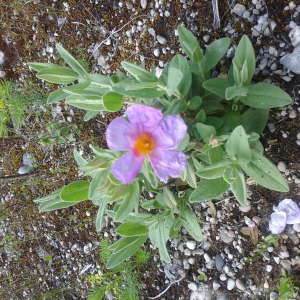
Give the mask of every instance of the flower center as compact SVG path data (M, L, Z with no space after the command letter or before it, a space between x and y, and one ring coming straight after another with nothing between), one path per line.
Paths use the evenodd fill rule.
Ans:
M146 155L151 153L153 148L154 148L155 144L150 134L142 134L137 140L135 145L135 149L139 154Z

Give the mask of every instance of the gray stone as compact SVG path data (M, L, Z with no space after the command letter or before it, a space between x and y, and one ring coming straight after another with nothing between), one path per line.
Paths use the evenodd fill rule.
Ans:
M290 271L291 269L291 261L289 260L281 260L280 263L283 267L285 270Z
M215 265L215 260L212 260L206 264L205 267L208 269L213 269Z
M219 253L215 255L217 256L215 258L216 266L216 267L218 271L221 271L224 265L225 265L225 261Z
M250 17L250 11L246 10L243 14L243 18L247 19L248 18Z
M197 291L198 290L198 286L197 283L193 282L192 282L188 284L188 288L193 291Z
M233 9L233 10L237 15L242 16L243 16L244 12L246 11L246 7L244 5L240 4L236 4Z
M223 242L227 243L231 243L234 239L234 237L233 236L229 236L228 234L229 232L223 228L220 231L219 235Z
M239 279L236 279L236 285L238 289L243 291L247 288L246 287L243 281Z
M204 254L204 250L202 249L197 249L193 251L193 254L196 255L203 255Z
M186 243L187 248L191 249L189 250L194 250L196 247L196 241L192 240L188 240Z
M271 272L273 268L273 266L271 265L267 265L266 267L266 271L269 272Z
M291 54L287 54L281 58L280 62L288 69L297 74L300 74L300 45L298 45Z
M220 278L221 281L226 281L227 280L227 276L223 273L222 273L219 278Z
M5 59L5 55L4 52L0 51L0 68L3 64Z
M292 110L289 114L289 118L293 118L292 119L297 117L297 115L296 110Z
M219 282L215 281L213 283L213 288L214 290L218 290L219 289L221 285L220 286Z
M286 164L282 161L280 161L277 166L278 170L282 172L284 172L286 169Z
M146 9L147 5L147 0L141 0L140 2L142 9Z
M168 43L167 42L166 38L162 37L164 36L158 35L157 34L157 38L156 36L158 42L163 45L164 44Z
M6 75L6 72L2 70L0 70L0 79L4 79Z
M227 282L227 288L228 290L232 290L235 286L235 280L231 278L229 278Z
M277 293L273 292L271 292L270 295L270 300L274 300L277 299L278 295Z
M160 53L160 49L156 48L153 52L154 56L159 57Z
M293 28L289 34L289 36L291 40L292 45L295 47L299 45L300 45L300 26L297 26Z

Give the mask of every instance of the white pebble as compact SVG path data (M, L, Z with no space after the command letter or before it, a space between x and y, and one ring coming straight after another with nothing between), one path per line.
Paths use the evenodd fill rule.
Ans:
M290 118L296 118L297 115L296 110L292 110L289 115Z
M269 272L271 272L273 268L273 266L271 265L267 265L266 267L266 271Z
M244 283L240 279L236 279L236 285L238 289L242 290L242 291L246 289L246 287Z
M235 286L235 280L231 278L229 278L227 282L227 288L228 290L232 290Z
M194 250L196 247L196 242L192 240L190 240L186 242L187 249L188 247L190 250Z
M226 281L227 280L227 276L225 274L221 274L220 277L219 277L221 281Z
M278 170L282 172L284 172L286 169L286 164L282 161L280 161L277 166Z

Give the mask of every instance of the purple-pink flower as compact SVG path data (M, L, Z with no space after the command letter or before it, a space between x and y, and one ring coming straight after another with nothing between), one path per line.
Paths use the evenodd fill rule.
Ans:
M280 234L285 228L286 224L295 224L300 223L300 211L299 207L295 202L290 199L285 199L281 201L277 207L276 212L272 213L270 217L269 224L269 228L273 235L274 234Z
M141 105L130 106L127 110L127 115L129 122L122 117L115 118L109 125L107 129L106 136L108 147L115 151L128 151L111 166L112 174L121 182L125 184L130 183L140 171L143 165L145 157L147 156L156 174L161 181L167 182L169 176L174 177L180 176L186 167L186 157L183 152L171 150L177 148L187 131L187 127L182 119L176 115L169 115L164 118L161 111L154 108Z

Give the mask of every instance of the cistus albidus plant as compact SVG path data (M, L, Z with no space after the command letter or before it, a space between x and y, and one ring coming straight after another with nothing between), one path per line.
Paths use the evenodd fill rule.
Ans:
M47 101L51 104L64 99L67 104L87 110L84 120L90 120L102 111L118 111L127 104L125 117L118 117L112 121L108 127L106 135L109 149L103 149L90 145L96 157L88 162L74 148L74 156L80 167L91 180L80 180L60 189L48 196L36 200L41 212L67 207L88 199L99 207L96 222L96 229L101 231L103 214L108 214L115 222L122 223L115 231L122 237L110 247L112 254L107 264L108 269L113 267L133 255L148 238L159 250L161 259L166 262L171 262L166 246L167 240L175 236L183 226L196 241L202 241L202 234L199 222L193 211L193 204L217 198L229 189L233 194L240 205L245 205L247 200L245 174L264 187L274 190L284 192L288 191L288 185L277 169L263 154L263 146L258 139L267 122L270 108L291 104L290 96L274 84L260 83L251 83L255 68L255 57L252 45L247 36L242 37L237 47L234 58L226 78L211 78L211 70L217 65L229 48L230 38L224 38L214 41L203 51L192 33L180 25L177 29L181 46L188 58L177 53L170 62L166 64L162 71L161 76L157 78L154 66L149 72L144 66L125 62L120 63L127 74L118 71L109 78L102 75L88 73L60 44L56 45L57 50L70 68L54 64L38 63L29 63L30 67L38 72L36 77L50 82L60 84L60 88L50 94ZM147 190L153 197L140 197Z

